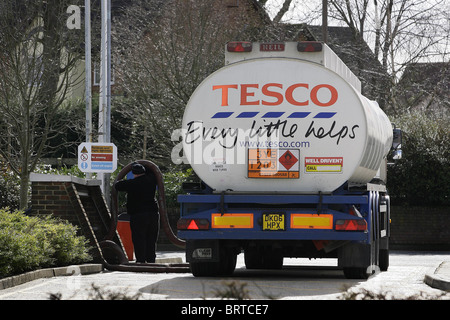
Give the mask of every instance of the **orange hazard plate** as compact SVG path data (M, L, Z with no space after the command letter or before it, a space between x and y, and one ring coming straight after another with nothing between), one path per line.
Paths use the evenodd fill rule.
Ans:
M283 179L299 179L298 158L291 152L297 153L298 157L298 152L285 149L248 149L248 169L247 167L248 178Z

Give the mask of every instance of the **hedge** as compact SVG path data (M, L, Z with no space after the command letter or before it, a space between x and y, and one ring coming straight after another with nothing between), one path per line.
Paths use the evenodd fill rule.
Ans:
M388 187L392 197L396 204L418 205L423 206L446 206L450 205L450 132L450 120L447 118L441 118L423 113L416 112L414 113L407 113L395 119L395 125L404 131L402 148L404 157L388 169Z
M87 240L82 236L77 236L77 228L69 223L50 216L42 217L31 217L27 216L21 211L12 211L8 208L0 209L0 278L21 273L40 268L55 267L86 262L92 259L88 253Z

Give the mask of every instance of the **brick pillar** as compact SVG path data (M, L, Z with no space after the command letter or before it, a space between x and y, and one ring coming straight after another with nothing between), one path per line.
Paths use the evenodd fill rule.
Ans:
M111 214L101 191L100 186L102 181L96 180L88 180L70 176L66 176L43 174L31 174L30 179L32 184L31 215L51 215L61 218L78 227L81 234L85 236L92 248L92 253L94 257L99 257L103 254L99 244L107 237L118 245L123 250L122 243L116 230L110 232L111 222Z
M30 178L32 185L32 194L31 201L32 207L31 213L34 215L49 215L51 214L62 219L68 220L72 224L79 226L80 222L77 217L77 215L71 199L73 196L72 182L81 185L99 185L102 183L97 180L87 180L75 177L69 176L46 174L31 174Z

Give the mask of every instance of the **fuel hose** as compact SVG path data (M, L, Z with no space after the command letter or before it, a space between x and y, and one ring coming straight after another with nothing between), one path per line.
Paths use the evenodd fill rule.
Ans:
M178 264L144 263L129 263L128 259L125 255L122 248L112 240L116 232L118 217L118 194L114 187L111 190L111 197L112 201L111 210L111 222L108 232L103 240L99 244L102 250L108 249L113 251L118 259L118 264L114 264L107 261L103 256L102 261L105 268L112 271L145 272L189 272L189 264L184 263ZM146 170L150 170L156 177L158 190L158 196L157 198L162 227L169 241L176 246L183 249L185 248L185 241L177 237L170 226L166 204L165 197L163 176L158 166L149 160L137 160L136 162L144 166ZM114 182L114 184L125 177L131 169L133 163L128 163L119 173Z

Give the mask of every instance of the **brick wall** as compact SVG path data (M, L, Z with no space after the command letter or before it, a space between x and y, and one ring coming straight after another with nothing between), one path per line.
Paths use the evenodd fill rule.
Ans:
M44 174L31 174L32 190L32 209L31 214L36 215L52 215L68 221L72 224L80 228L80 234L83 234L89 241L92 246L97 246L96 241L92 235L95 234L97 239L103 239L109 228L109 222L105 225L101 218L102 215L104 220L108 219L110 212L105 212L106 208L102 208L102 195L99 187L101 182L96 180L87 180L69 176L52 175ZM158 248L162 250L178 249L170 241L165 234L161 225L158 241ZM176 235L176 223L179 217L178 208L169 212L169 219L174 232ZM84 212L81 211L78 201L82 202ZM97 205L90 200L96 199ZM88 216L89 224L84 217L84 216ZM118 239L114 239L118 244ZM104 211L99 213L98 210Z
M62 219L64 219L75 225L80 225L76 212L71 199L74 197L74 192L72 187L72 183L85 184L85 180L69 176L50 175L38 174L32 174L30 178L32 185L32 195L31 199L32 209L32 214L37 215L49 215L51 214Z
M419 250L450 250L450 209L447 207L425 207L391 206L391 228L390 249Z
M79 234L85 236L89 243L92 255L96 258L102 256L99 242L103 240L108 233L111 221L110 214L100 189L101 182L97 180L87 180L69 176L52 175L42 174L32 174L30 178L32 186L31 209L31 215L51 215L66 220L79 228ZM121 245L118 235L114 234L112 240L118 244Z

